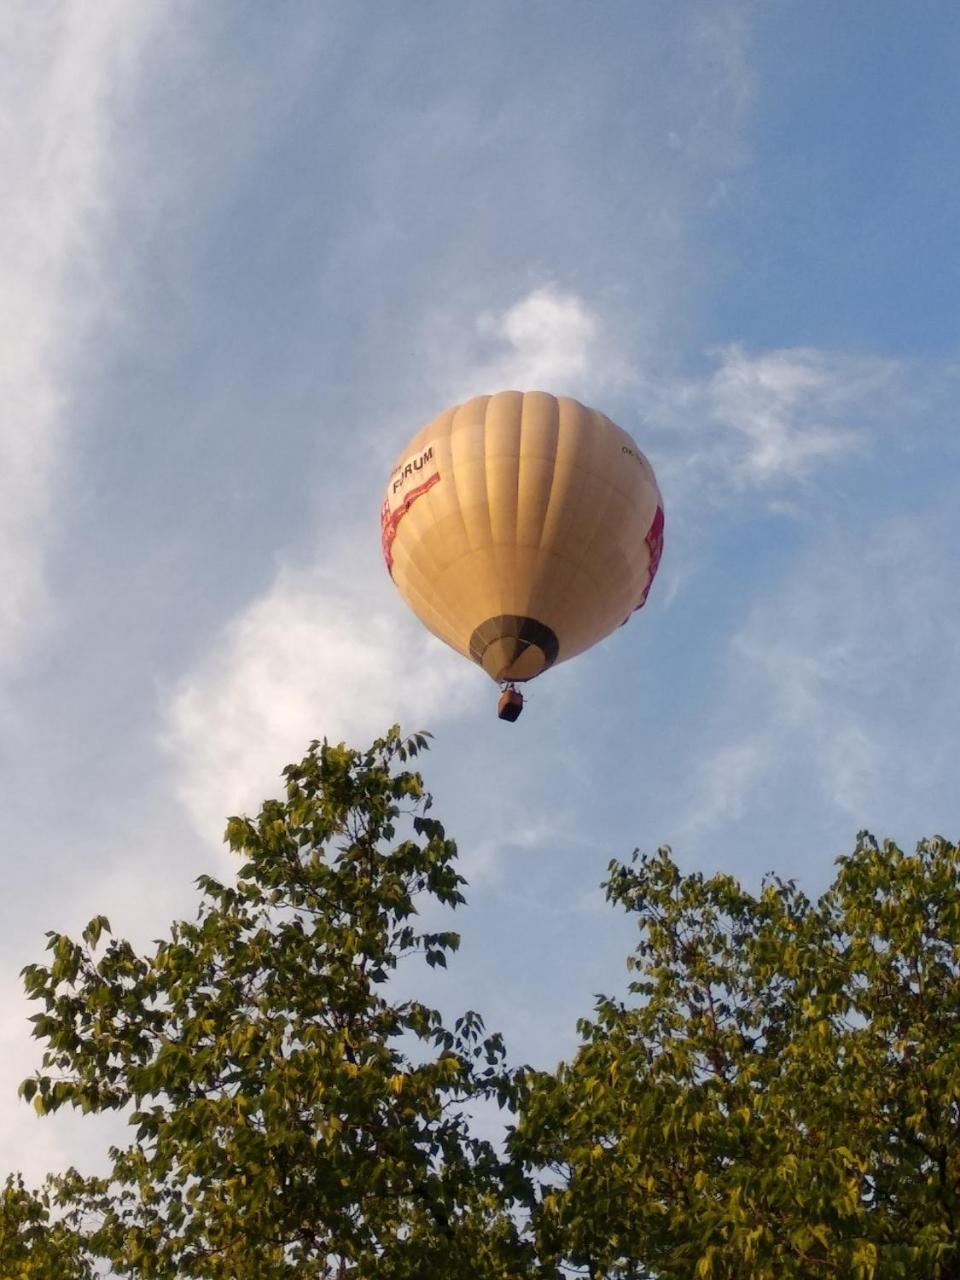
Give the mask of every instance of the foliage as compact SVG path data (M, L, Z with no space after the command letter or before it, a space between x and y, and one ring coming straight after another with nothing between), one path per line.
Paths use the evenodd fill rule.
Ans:
M20 1088L41 1115L64 1106L125 1112L134 1134L100 1180L69 1172L38 1196L8 1178L0 1219L0 1275L18 1280L89 1280L92 1255L141 1280L270 1280L296 1276L318 1280L553 1280L572 1271L599 1280L960 1279L960 849L935 837L909 855L864 833L819 901L772 875L752 894L728 875L683 875L667 850L611 865L606 897L636 917L639 933L626 1000L600 997L573 1059L553 1072L510 1072L501 1040L468 1011L449 1028L438 1012L399 994L401 962L444 965L459 936L417 926L417 907L454 908L463 902L453 843L433 817L420 775L407 764L427 743L392 731L365 752L315 743L301 764L286 769L286 799L266 802L256 820L231 818L226 837L245 860L233 886L201 876L198 919L180 922L145 956L112 935L103 916L90 922L80 942L49 934L50 964L24 970L27 992L43 1005L34 1032L46 1044L41 1071ZM469 1109L494 1100L516 1120L504 1156L470 1133Z
M246 859L233 886L200 877L201 902L196 922L179 921L149 955L113 938L103 916L91 921L80 944L61 934L49 934L51 962L24 970L28 994L44 1004L33 1033L46 1043L42 1070L20 1089L42 1115L69 1104L86 1112L126 1109L135 1135L129 1147L111 1150L111 1173L101 1180L69 1175L59 1183L63 1202L99 1215L90 1245L120 1274L236 1280L271 1277L400 1280L540 1275L509 1209L527 1190L518 1169L469 1132L468 1108L488 1098L509 1105L514 1088L499 1035L485 1035L480 1017L468 1011L449 1029L436 1011L385 986L401 962L419 953L429 965L445 965L459 935L415 928L418 901L454 908L463 901L453 843L429 812L430 798L407 761L426 746L423 734L404 741L395 729L365 752L315 742L303 762L286 770L286 799L266 802L257 819L231 818L226 839Z
M81 1236L65 1221L51 1218L50 1194L46 1191L38 1193L28 1190L20 1177L8 1176L0 1194L0 1275L5 1280L91 1280L95 1273Z
M959 1277L960 1151L960 850L941 839L924 840L911 856L862 832L853 855L840 860L834 885L812 903L794 884L771 877L754 896L728 876L681 875L668 850L612 866L606 896L636 916L640 932L628 1002L600 997L594 1019L580 1023L582 1045L570 1065L528 1077L513 1152L549 1172L534 1223L540 1249L598 1277L686 1279L824 1277Z

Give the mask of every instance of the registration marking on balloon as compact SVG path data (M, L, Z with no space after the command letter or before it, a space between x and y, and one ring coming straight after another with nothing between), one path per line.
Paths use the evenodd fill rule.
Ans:
M432 443L398 465L392 474L388 486L388 493L381 510L381 540L384 559L392 578L393 562L392 548L400 521L415 500L424 494L441 479Z

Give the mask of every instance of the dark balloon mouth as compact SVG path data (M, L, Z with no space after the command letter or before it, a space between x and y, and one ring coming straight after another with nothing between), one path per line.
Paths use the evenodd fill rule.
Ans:
M526 616L512 615L499 615L488 619L475 628L469 642L470 658L497 680L507 679L519 682L533 678L551 667L557 659L559 652L559 641L554 631L540 621ZM529 669L530 674L522 674L524 669ZM534 648L537 654L529 653Z

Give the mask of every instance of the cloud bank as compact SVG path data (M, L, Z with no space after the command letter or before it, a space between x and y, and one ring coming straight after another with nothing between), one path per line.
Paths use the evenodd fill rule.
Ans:
M759 601L729 643L724 675L703 736L704 748L685 806L688 818L678 826L684 838L719 831L747 816L755 825L779 812L787 824L796 821L798 808L808 826L814 811L822 822L854 831L863 824L908 840L950 818L941 803L950 790L952 727L960 710L960 646L943 642L960 624L949 548L957 537L956 515L943 509L923 521L880 516L864 531L827 530L768 598ZM889 831L890 823L915 822L913 831Z
M878 410L902 371L899 362L806 348L749 351L736 343L709 354L712 367L697 379L659 381L644 377L638 399L657 441L665 450L664 479L675 487L682 501L692 497L784 491L805 483L818 472L870 452L874 443Z
M0 667L20 661L54 612L45 577L45 552L56 535L56 498L70 446L71 389L78 377L80 361L96 361L89 344L96 326L115 304L116 278L104 269L105 235L111 224L113 196L120 179L113 165L125 97L156 12L152 3L127 4L108 0L93 6L14 3L5 7L0 40L0 117L9 123L0 135L0 169L4 176L4 198L0 208L0 241L14 248L0 262L0 391L0 580Z
M174 763L177 793L201 836L219 841L227 814L255 809L263 795L278 793L282 765L302 754L310 740L319 737L361 744L397 721L406 731L434 725L465 710L481 692L475 671L407 616L399 603L392 609L362 571L351 575L342 556L343 573L331 574L320 568L282 569L269 589L225 625L201 663L177 685L164 712L164 744Z

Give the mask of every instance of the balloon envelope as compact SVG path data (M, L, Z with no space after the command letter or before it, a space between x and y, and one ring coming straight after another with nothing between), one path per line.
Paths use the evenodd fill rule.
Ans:
M571 399L539 392L504 391L447 409L412 438L391 472L381 513L382 545L387 566L406 603L435 635L480 665L497 682L525 681L587 649L622 624L645 601L659 561L663 536L663 505L652 467L631 437L606 416Z

